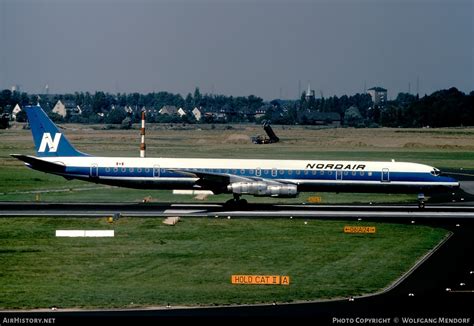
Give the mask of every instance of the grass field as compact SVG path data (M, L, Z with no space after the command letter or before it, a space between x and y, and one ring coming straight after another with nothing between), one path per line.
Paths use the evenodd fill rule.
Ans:
M106 223L105 219L21 218L0 219L0 309L29 309L56 306L62 308L135 307L173 305L213 305L288 302L355 296L380 290L392 283L447 234L445 230L413 225L371 224L378 227L376 235L346 235L341 232L345 222L310 220L306 226L301 219L203 219L187 218L173 227L163 225L158 218L122 218L113 224ZM420 162L438 167L455 167L474 168L474 129L322 129L298 126L273 126L282 142L270 145L255 145L250 142L250 136L264 133L260 126L252 125L215 126L149 125L146 136L148 157L188 157L306 159L389 160ZM139 202L150 195L154 202L194 201L191 196L175 196L169 191L135 190L103 186L77 181L68 181L63 178L27 169L22 163L10 157L12 153L35 154L30 131L17 124L9 130L0 130L0 201L117 202ZM95 155L139 157L139 130L101 130L102 126L64 125L64 133L78 149ZM376 194L324 194L303 194L296 199L246 198L251 202L300 203L315 195L322 197L322 203L414 202L417 196ZM231 274L259 274L290 275L291 286L262 286L230 285ZM54 237L55 229L114 229L117 237L100 239L87 238L71 239ZM230 195L208 196L207 201L224 202Z
M356 129L348 128L326 129L298 126L273 126L274 130L281 139L280 143L268 145L255 145L251 143L250 136L264 133L259 125L216 125L214 129L209 125L184 126L180 125L149 125L147 131L147 157L183 157L313 159L386 160L409 161L423 163L438 167L455 167L474 168L474 128L428 129ZM173 196L170 191L144 191L98 186L88 183L76 181L68 181L62 178L27 169L22 163L10 157L10 153L35 154L30 131L22 129L22 125L15 125L11 130L0 130L0 201L62 201L73 202L122 201L137 202L150 195L157 202L192 201L191 196ZM63 131L78 149L95 155L116 156L139 156L139 130L101 130L102 126L93 126L66 124ZM416 201L416 196L410 195L344 194L325 193L321 194L303 194L295 199L247 198L250 202L297 203L305 202L309 196L321 196L323 203L376 202L399 202ZM208 201L224 202L228 196L209 196ZM36 191L44 191L39 196Z
M328 298L356 296L381 290L405 273L416 261L445 237L448 231L423 226L370 223L377 227L377 233L368 235L343 234L342 229L349 222L309 220L305 225L302 219L246 219L186 218L174 226L166 226L157 218L122 218L110 225L105 219L91 218L5 218L0 220L0 309L27 309L55 307L64 308L98 308L178 305L216 305L303 301ZM290 275L290 286L262 285L231 285L230 280L232 274L253 274ZM54 236L56 229L114 229L116 236L112 238L58 238Z

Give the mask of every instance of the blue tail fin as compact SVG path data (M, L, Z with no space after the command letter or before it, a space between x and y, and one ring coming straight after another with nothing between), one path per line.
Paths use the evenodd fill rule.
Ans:
M38 157L70 156L88 156L88 155L78 151L74 148L63 134L59 131L57 127L46 114L39 105L37 106L26 106L25 110L27 114L33 137Z

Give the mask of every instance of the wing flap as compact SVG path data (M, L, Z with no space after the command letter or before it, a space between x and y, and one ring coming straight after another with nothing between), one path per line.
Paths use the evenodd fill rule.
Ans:
M177 169L166 169L166 170L186 176L190 177L194 177L198 178L204 182L215 183L220 184L225 186L230 183L235 182L246 182L244 181L250 182L254 180L247 178L225 173L221 173L207 172L192 170L175 168Z
M194 177L199 179L197 183L198 185L216 189L217 188L226 188L229 184L241 182L246 183L263 182L270 185L275 185L294 184L290 182L283 182L279 180L273 180L260 177L245 177L227 173L206 172L186 169L181 169L177 168L175 169L166 169L166 170L186 176L190 177Z

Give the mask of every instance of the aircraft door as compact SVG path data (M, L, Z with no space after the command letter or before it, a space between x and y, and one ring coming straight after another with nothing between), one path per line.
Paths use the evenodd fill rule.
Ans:
M388 182L390 181L389 176L389 169L387 168L383 168L382 170L381 181L384 182Z
M94 164L91 165L90 170L90 177L93 178L98 178L98 165L94 163Z
M154 165L153 170L153 177L160 177L160 166L158 165Z
M341 170L336 170L336 180L342 180L343 178L343 171Z

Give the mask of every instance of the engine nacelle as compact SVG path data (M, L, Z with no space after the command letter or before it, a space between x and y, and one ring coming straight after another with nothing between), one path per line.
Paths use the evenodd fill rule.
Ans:
M245 194L257 196L287 197L294 197L298 195L297 189L297 185L283 184L268 184L264 182L237 182L231 184L227 186L228 191L237 194Z

